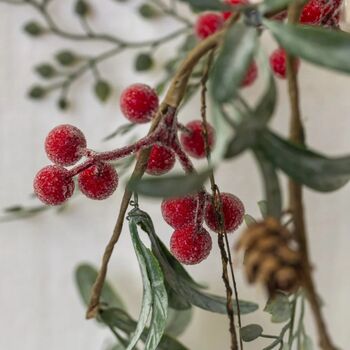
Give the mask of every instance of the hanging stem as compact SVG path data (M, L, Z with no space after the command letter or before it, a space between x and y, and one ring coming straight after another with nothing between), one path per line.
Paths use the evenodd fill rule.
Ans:
M290 179L289 186L290 208L293 214L294 222L294 233L299 245L300 253L302 257L303 283L307 297L310 303L317 327L320 347L324 350L336 350L331 340L322 314L321 307L312 275L312 267L310 262L305 219L304 213L303 196L303 190L301 185ZM303 124L300 109L298 83L297 74L295 68L295 59L292 55L287 55L287 72L289 96L291 108L290 139L293 142L301 145L305 145L305 137ZM288 12L288 19L290 23L297 23L303 3L296 1L290 5Z

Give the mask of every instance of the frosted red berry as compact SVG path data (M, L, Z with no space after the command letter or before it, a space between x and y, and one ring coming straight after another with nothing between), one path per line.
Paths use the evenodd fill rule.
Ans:
M125 117L134 123L145 123L149 122L156 112L158 108L159 104L159 100L157 95L155 91L150 86L143 84L133 84L124 90L121 95L120 100L120 107Z
M37 197L44 203L50 205L59 205L63 203L73 195L75 185L72 178L68 170L60 166L55 165L51 165L45 167L39 171L36 175L34 179L34 191Z
M233 8L236 5L248 5L249 3L249 1L245 0L226 0L225 3L232 6ZM222 13L224 20L227 20L229 18L233 15L233 12L231 11L226 11Z
M300 17L300 21L302 24L311 25L315 25L319 24L322 18L323 12L323 6L320 0L310 0L304 7L301 13Z
M51 130L47 136L45 142L45 150L49 159L54 163L60 165L67 166L75 164L83 155L86 148L86 140L84 134L77 128L71 125L66 124L64 125L60 125Z
M258 74L258 68L255 62L256 61L253 61L248 68L248 69L242 82L241 85L242 88L247 87L253 84L257 78Z
M198 198L197 196L186 196L179 198L172 198L163 200L161 207L162 215L165 221L171 226L176 229L193 224L195 221L197 208Z
M271 68L276 76L285 80L287 72L286 63L286 53L284 49L283 48L279 48L274 51L270 56L269 60ZM298 69L300 64L300 60L297 58L295 61L295 68Z
M185 151L191 156L198 159L206 157L206 147L205 140L203 132L204 132L204 128L203 124L200 120L196 120L189 123L185 126L187 130L182 132L180 139L182 145ZM207 123L208 141L208 145L211 151L213 147L215 142L215 132L212 126Z
M102 200L108 198L116 190L118 183L118 176L116 171L111 164L101 162L97 164L93 165L80 173L78 177L78 182L81 192L89 198L97 200Z
M195 32L198 38L200 39L204 39L208 37L218 31L222 27L224 22L223 18L220 14L214 13L206 13L204 14L199 16L196 22L195 27Z
M222 209L224 222L225 232L230 233L237 229L240 224L242 223L244 216L245 209L241 200L232 194L228 193L221 193ZM219 221L217 218L214 206L211 197L207 202L205 210L205 221L209 228L215 232L220 232L220 227Z
M175 156L173 151L163 146L159 145L154 145L151 150L147 166L146 172L151 175L161 175L166 173L171 170L174 166L175 162Z
M170 245L170 249L172 253L181 263L189 265L197 264L207 258L210 253L212 246L212 241L210 236L208 232L203 228L197 229L195 225L190 225L175 230L171 237Z

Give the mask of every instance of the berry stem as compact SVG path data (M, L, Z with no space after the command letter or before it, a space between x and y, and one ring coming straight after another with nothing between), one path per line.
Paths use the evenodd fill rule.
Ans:
M312 268L309 256L309 252L304 211L303 198L303 189L301 185L290 179L289 186L290 208L292 212L294 220L294 234L298 242L300 251L302 258L304 279L303 283L315 320L319 337L319 344L322 350L336 350L328 333L327 327L323 318L320 304L312 274ZM291 110L290 133L290 140L295 143L305 146L305 137L303 124L301 116L297 73L295 67L295 58L287 53L287 74L289 95ZM296 23L298 20L304 2L296 1L289 6L288 15L288 19L290 23Z

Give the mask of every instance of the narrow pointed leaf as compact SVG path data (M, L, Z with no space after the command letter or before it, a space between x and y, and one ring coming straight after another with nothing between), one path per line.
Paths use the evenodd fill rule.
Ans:
M192 319L193 313L193 308L190 308L186 310L175 310L170 308L168 311L168 318L167 325L165 331L168 334L174 337L178 337L180 335L186 330L190 323Z

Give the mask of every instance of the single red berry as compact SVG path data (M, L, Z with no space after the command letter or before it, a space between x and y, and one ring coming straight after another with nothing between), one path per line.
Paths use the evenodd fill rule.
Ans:
M199 16L196 22L195 27L195 32L196 34L199 39L204 39L208 37L216 32L223 26L223 22L224 22L223 18L220 14L214 13L206 13L200 16Z
M163 146L159 145L154 145L151 150L147 166L146 172L151 175L161 175L166 173L171 170L174 166L175 162L175 156L173 151Z
M248 68L244 78L241 84L241 86L242 88L247 87L253 84L257 78L258 74L258 68L255 62L256 61L253 61Z
M180 138L182 146L187 153L191 156L195 158L202 158L206 156L206 147L204 135L203 136L204 128L203 124L200 120L196 120L189 123L185 126L188 131L183 131ZM215 132L212 126L207 123L208 141L208 145L211 151L213 147L215 142Z
M107 163L100 163L93 165L80 173L78 177L78 181L79 187L82 193L91 199L102 200L108 198L116 190L118 183L118 176L116 171L113 166Z
M277 48L270 56L270 65L275 75L280 78L285 79L286 77L287 72L286 65L286 53L284 49L282 48ZM300 60L297 58L295 61L295 68L298 69L300 64Z
M340 16L340 7L342 3L342 0L334 0L330 1L326 0L319 0L322 1L323 9L321 24L324 26L329 27L336 28L339 26Z
M230 233L237 229L242 222L244 217L245 210L242 202L237 197L232 194L228 193L221 193L222 209L224 222L225 232ZM209 228L215 232L220 232L220 225L218 220L216 214L214 206L212 202L212 197L207 202L205 210L205 221Z
M121 95L120 100L120 107L123 113L127 119L134 123L146 123L150 121L158 109L159 103L158 97L155 91L150 86L143 84L133 84L124 90Z
M179 198L172 198L163 200L161 207L162 215L165 221L171 226L176 229L186 226L195 222L198 199L198 196L187 196Z
M225 3L232 6L233 8L236 5L248 5L249 3L249 1L247 0L226 0ZM233 14L233 12L231 11L226 11L222 13L224 20L226 20L232 16Z
M300 21L302 24L309 25L315 25L319 24L322 18L323 11L323 7L321 1L319 0L310 0L304 7L301 13L300 17Z
M67 166L75 164L83 155L86 148L86 140L84 134L77 128L71 125L66 124L64 125L60 125L51 130L47 136L45 142L45 150L49 159L53 162L60 165Z
M195 225L190 225L175 230L172 234L170 244L170 249L172 253L178 260L184 264L190 265L197 264L207 258L211 250L212 246L212 241L210 236L208 232L202 227L199 231Z
M34 191L37 197L44 203L50 205L59 205L63 203L72 196L75 187L74 182L68 170L60 166L54 165L49 165L40 170L36 175L34 181Z

